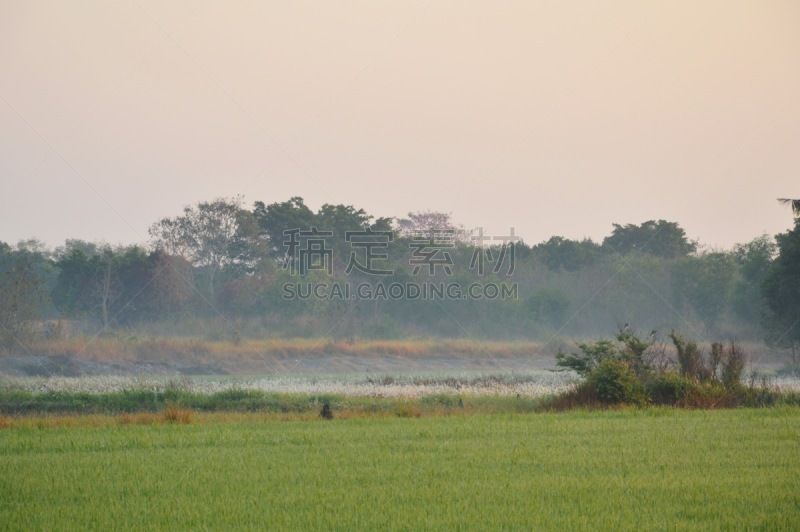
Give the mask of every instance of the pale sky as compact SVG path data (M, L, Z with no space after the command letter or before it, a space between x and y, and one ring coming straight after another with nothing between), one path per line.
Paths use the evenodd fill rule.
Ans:
M0 242L36 237L55 247L68 237L128 244L146 242L148 225L197 201L242 194L247 204L303 197L314 211L324 203L349 203L381 217L428 209L447 212L467 227L486 227L486 234L505 235L510 229L533 245L554 235L602 240L616 223L640 223L650 219L676 221L704 245L726 247L790 228L792 212L775 201L779 197L800 198L800 1L757 1L497 2L408 0L393 2L82 1L0 1Z

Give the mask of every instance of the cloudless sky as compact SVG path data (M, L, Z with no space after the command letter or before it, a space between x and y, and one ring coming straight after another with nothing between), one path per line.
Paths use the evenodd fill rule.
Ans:
M0 1L0 242L36 237L55 247L69 237L118 243L146 243L148 225L197 201L242 194L247 205L302 196L313 210L325 203L350 203L377 216L396 216L427 209L448 212L467 228L483 226L488 234L505 235L511 227L531 245L555 235L602 240L616 223L638 223L661 218L680 223L691 237L710 247L726 247L790 228L792 212L775 201L778 197L800 198L800 3L793 1L533 1L499 2L408 0L393 2L84 1Z

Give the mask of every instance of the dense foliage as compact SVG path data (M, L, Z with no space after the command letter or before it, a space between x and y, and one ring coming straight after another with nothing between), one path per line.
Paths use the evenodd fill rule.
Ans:
M641 406L652 404L682 407L700 407L705 408L770 405L786 399L762 383L753 382L747 387L742 381L747 360L746 354L735 344L712 343L707 354L694 342L673 331L669 335L677 356L673 358L667 354L665 345L656 343L655 337L645 340L626 330L620 330L614 341L606 340L578 344L579 353L556 353L557 366L575 371L584 378L577 388L557 398L553 404L571 407L625 404Z
M798 217L792 230L777 236L779 254L766 275L763 283L764 295L768 309L764 321L769 340L776 345L790 347L794 356L793 363L797 366L797 351L800 347L800 217Z
M764 323L777 345L790 346L798 340L797 229L779 237L778 247L765 235L727 251L701 252L676 223L663 220L615 226L602 244L556 236L534 246L518 240L512 235L485 235L480 228L469 232L441 212L412 213L400 220L373 216L355 206L326 204L315 212L296 196L282 203L256 202L251 210L242 205L240 198L220 198L186 207L181 214L153 223L149 246L118 246L73 240L52 251L31 240L13 247L0 242L0 338L6 347L16 345L28 336L48 332L50 320L68 320L71 327L90 332L136 329L155 335L207 336L209 320L224 323L228 337L330 337L341 339L422 336L553 340L563 337L590 337L631 321L659 331L690 328L701 336L760 340ZM412 298L410 284L440 290ZM445 291L454 284L458 292Z

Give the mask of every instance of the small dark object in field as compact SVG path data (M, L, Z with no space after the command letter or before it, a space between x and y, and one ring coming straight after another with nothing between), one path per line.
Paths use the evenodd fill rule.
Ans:
M458 403L458 407L463 408L464 405L462 400L463 399L459 398Z
M333 415L332 410L329 403L325 402L320 412L320 416L324 419L328 420L332 420L333 419Z

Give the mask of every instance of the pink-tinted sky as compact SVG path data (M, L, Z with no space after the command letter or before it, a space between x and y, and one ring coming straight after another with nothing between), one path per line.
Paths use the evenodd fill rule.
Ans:
M68 237L124 243L147 242L147 227L159 218L178 214L184 205L219 196L244 195L246 203L281 201L301 195L314 210L324 203L351 203L381 217L428 209L451 212L456 221L501 236L511 227L530 244L555 235L602 240L616 223L635 223L662 218L679 223L704 245L724 247L788 229L792 220L790 209L777 205L776 197L800 197L800 3L792 1L475 2L471 1L334 2L34 1L0 1L0 242L38 236L54 247Z

